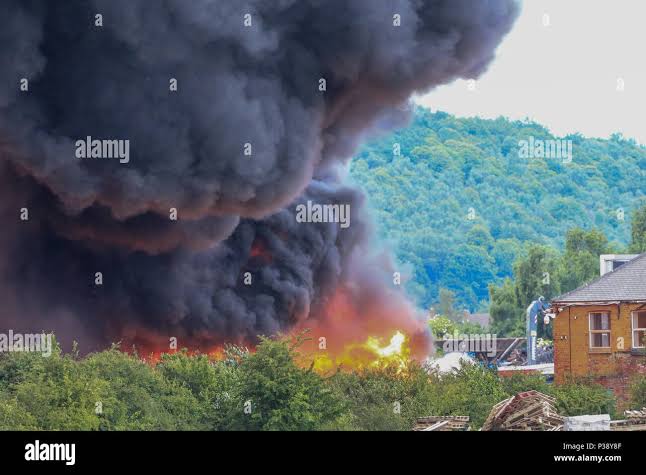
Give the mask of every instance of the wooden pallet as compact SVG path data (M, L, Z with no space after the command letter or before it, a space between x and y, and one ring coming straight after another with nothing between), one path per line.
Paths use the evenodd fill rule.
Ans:
M469 423L470 419L469 416L430 416L428 417L418 418L412 431L465 431L469 429Z
M612 431L646 431L646 408L642 408L642 410L628 410L624 411L624 419L612 421L610 423L610 427Z
M536 391L523 392L500 402L493 407L481 430L486 431L498 430L515 431L553 431L562 429L563 419L557 412L555 408L556 399Z

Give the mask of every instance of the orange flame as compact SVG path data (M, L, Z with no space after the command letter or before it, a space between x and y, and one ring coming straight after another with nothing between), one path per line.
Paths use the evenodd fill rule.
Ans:
M387 344L383 344L383 338L369 336L365 342L348 344L340 354L335 356L325 352L314 357L314 369L321 373L327 373L339 369L355 369L378 368L390 366L403 370L410 358L409 338L398 330L392 336Z

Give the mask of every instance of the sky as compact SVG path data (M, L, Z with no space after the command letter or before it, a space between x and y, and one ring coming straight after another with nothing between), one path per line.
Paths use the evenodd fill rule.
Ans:
M521 14L512 30L499 46L495 59L487 72L475 81L460 80L415 98L416 102L435 110L442 110L461 117L479 116L485 118L504 116L514 119L531 119L545 126L558 136L578 132L586 136L606 138L617 131L646 145L646 24L646 0L524 0Z

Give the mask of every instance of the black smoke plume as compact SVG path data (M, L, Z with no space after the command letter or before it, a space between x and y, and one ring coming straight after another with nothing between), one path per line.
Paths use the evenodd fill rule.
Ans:
M341 168L364 135L378 124L402 124L409 95L460 78L474 78L482 73L519 12L516 0L165 0L0 0L0 269L1 327L54 330L60 335L94 345L121 339L136 341L169 334L198 342L253 341L258 334L271 334L300 326L324 324L327 318L344 318L349 334L361 334L384 326L409 325L411 306L393 285L389 257L373 252L361 192L345 184ZM345 230L335 223L297 223L294 206L309 201L352 205L351 226ZM76 159L74 142L87 138L130 140L130 162L124 165L113 159ZM330 317L332 303L341 292L354 311ZM95 285L95 272L103 273L103 286ZM177 92L168 90L171 77L177 80ZM169 220L169 209L177 209L178 221ZM21 208L28 208L29 220L21 220ZM244 155L245 144L251 144L252 156ZM250 286L243 281L246 272L253 276ZM326 91L319 90L320 79L326 79Z

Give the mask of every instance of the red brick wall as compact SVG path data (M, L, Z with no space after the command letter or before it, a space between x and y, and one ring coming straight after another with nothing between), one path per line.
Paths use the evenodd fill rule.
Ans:
M557 314L553 329L555 352L555 382L559 384L565 382L570 377L579 377L592 376L597 382L614 391L619 400L625 400L628 396L628 386L633 376L638 373L646 374L646 356L631 354L632 337L631 312L638 308L641 304L614 304L602 306L577 306L565 307ZM602 349L590 348L589 341L590 336L588 318L589 312L610 312L610 349Z

